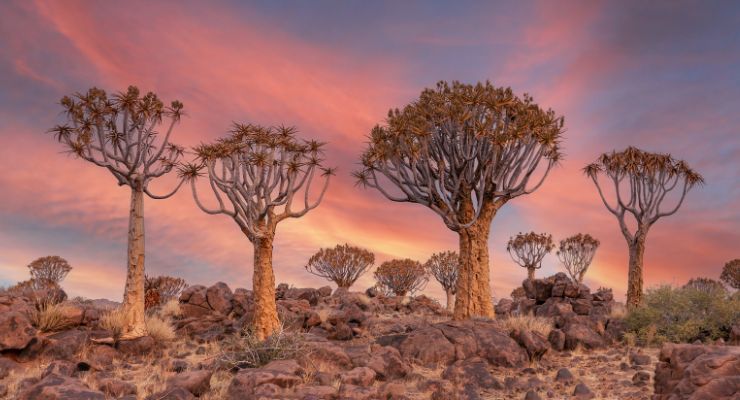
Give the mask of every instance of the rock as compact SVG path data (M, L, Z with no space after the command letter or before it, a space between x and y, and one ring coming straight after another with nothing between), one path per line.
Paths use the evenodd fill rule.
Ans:
M568 323L563 330L565 334L565 349L569 350L573 350L579 345L580 345L587 349L593 349L600 348L605 346L605 340L595 331L587 325L578 323Z
M21 392L18 396L17 400L35 400L39 399L48 400L67 400L71 399L90 400L105 400L105 395L99 391L88 389L80 380L51 373L37 383L32 385Z
M339 391L339 398L343 400L373 400L377 399L377 388L373 387L364 387L348 384L341 384Z
M487 389L503 389L502 385L488 370L488 363L480 357L475 357L464 360L457 361L444 370L442 377L458 385L464 386L471 384L475 386Z
M71 377L77 370L77 364L70 361L64 360L53 360L47 367L41 375L42 379L49 375L54 374L65 377Z
M212 310L207 307L187 303L179 305L183 316L187 318L200 318L211 314Z
M353 364L348 354L339 346L333 343L326 341L316 341L312 342L307 342L306 351L300 357L299 362L301 365L308 366L319 364L327 371L335 372L352 368Z
M540 396L538 395L536 391L532 390L528 390L524 398L524 400L542 400Z
M644 386L648 384L650 380L650 374L647 372L643 371L639 371L633 375L632 381L634 385L639 386Z
M233 293L227 284L223 282L218 282L206 290L206 299L208 304L211 309L224 315L228 315L232 309L232 305Z
M532 331L516 331L512 332L511 337L520 345L526 349L530 361L539 361L545 353L549 350L550 346L547 339L540 333Z
M579 315L588 315L591 313L593 306L591 301L587 299L581 298L571 300L571 303L573 311L574 312Z
M197 398L186 389L179 387L175 387L173 388L169 388L165 390L151 395L146 397L145 400L193 400Z
M561 382L566 384L570 384L574 382L574 377L568 368L562 368L557 371L555 379L556 382Z
M396 348L388 346L383 346L378 349L373 351L371 356L366 364L366 366L374 370L377 375L380 379L387 380L402 378L412 372L412 367L402 360L400 353Z
M99 380L98 389L107 395L117 398L122 397L128 395L137 395L137 389L135 385L129 382L111 378Z
M166 364L166 370L169 371L173 372L180 373L187 370L189 368L189 364L186 360L178 359L169 359Z
M649 365L651 361L651 359L649 355L644 354L643 355L641 351L639 352L630 354L629 358L632 365Z
M242 288L238 288L234 290L232 298L232 311L237 317L241 317L252 313L253 307L253 293L246 289Z
M548 299L541 305L536 307L535 315L543 317L568 317L574 314L573 306L561 298L552 297Z
M565 347L565 334L562 330L558 329L553 329L548 336L548 340L553 349L559 351L563 351Z
M64 319L66 320L70 327L75 327L83 324L85 316L85 309L79 305L70 303L59 308Z
M381 294L380 293L379 289L375 286L372 286L367 289L366 289L365 293L368 297L373 298L377 297Z
M106 345L94 345L89 348L86 357L82 360L85 362L94 370L101 371L111 368L113 360L119 354L113 347Z
M534 283L535 299L539 304L543 303L552 296L552 290L554 283L546 279L536 279L532 282Z
M148 354L153 351L156 344L153 338L149 336L145 336L139 338L128 340L122 340L117 343L117 349L121 354L128 355L143 355Z
M425 366L442 365L447 365L455 361L455 346L444 336L440 330L430 326L413 331L399 344L398 349L403 357L414 360Z
M262 369L292 375L303 375L306 371L299 365L296 360L290 359L285 360L274 360L262 367Z
M82 349L83 345L87 342L88 336L87 332L76 330L69 330L53 334L47 337L48 342L45 346L41 354L51 359L61 359L70 360Z
M734 345L740 345L740 320L733 325L731 329L730 338L729 342Z
M605 330L605 334L606 338L613 342L618 342L623 340L624 334L627 330L626 322L621 319L609 319L606 326Z
M323 298L331 296L332 292L332 288L329 286L322 286L324 287L320 287L318 290L319 295Z
M34 338L36 334L36 330L32 325L27 315L17 311L11 311L7 312L0 312L0 351L9 350L21 350L28 346Z
M347 372L340 374L340 380L342 384L355 385L365 387L370 386L374 382L376 375L375 371L369 368L365 367L357 367Z
M578 399L592 399L596 397L594 393L583 383L579 383L575 387L573 395Z
M519 346L514 340L491 324L477 323L473 328L477 342L478 353L494 366L507 367L521 367L527 362L528 358L526 351Z
M335 331L330 337L331 339L344 341L352 339L354 335L351 327L346 323L340 320L335 327Z
M210 382L213 371L203 370L199 370L195 371L188 371L177 374L167 379L167 387L169 388L180 387L186 389L195 396L199 397L210 390Z
M302 384L295 387L294 391L297 398L303 400L322 400L326 399L329 400L337 398L337 389L331 386L326 385L314 386Z
M207 289L204 285L194 285L189 287L182 291L178 301L181 303L186 303L205 307L207 303L206 293Z
M734 399L740 391L740 347L734 346L693 345L688 344L663 344L655 371L654 382L654 400L670 400L678 398L705 399Z
M18 363L8 358L0 356L0 380L6 378L12 371L16 371L22 368L21 364Z
M277 388L290 388L302 383L302 379L296 375L278 371L273 371L262 368L263 369L256 369L240 370L233 378L227 390L227 399L231 399L235 400L240 399L249 398L249 395L257 395L260 386L273 385ZM265 389L271 388L269 386Z
M496 316L510 316L514 307L514 303L512 299L504 298L499 301L495 307L495 312Z

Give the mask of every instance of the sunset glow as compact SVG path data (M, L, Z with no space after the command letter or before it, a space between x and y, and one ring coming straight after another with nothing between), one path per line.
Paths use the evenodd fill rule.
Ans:
M580 170L602 153L635 145L650 151L668 153L687 162L704 176L706 184L691 191L677 214L659 221L650 231L645 258L646 287L662 283L682 284L696 275L717 279L725 262L738 256L740 239L740 35L738 15L698 2L667 10L671 18L659 18L654 3L548 2L505 3L481 2L458 8L451 3L297 2L280 8L277 2L155 2L13 1L0 4L0 201L0 287L28 278L27 263L44 255L62 255L74 268L62 285L72 295L120 300L124 288L129 189L118 186L110 173L73 157L45 131L63 120L60 97L96 86L111 92L133 85L184 104L185 117L175 129L173 141L188 148L223 136L234 122L296 126L300 136L326 141L326 164L339 167L322 204L304 217L279 224L274 254L275 279L298 287L330 284L304 271L305 262L320 248L347 242L376 253L375 266L391 258L412 258L423 262L434 252L458 249L458 239L433 212L420 205L390 202L376 192L358 187L350 173L355 170L372 126L383 122L389 109L403 106L440 80L486 81L532 95L537 103L565 117L564 159L535 193L512 200L494 218L489 246L492 257L490 272L494 298L506 297L527 275L508 256L505 243L518 232L548 232L556 241L579 232L589 233L601 242L585 281L590 287L611 286L620 300L625 297L628 249L613 215L607 213L592 182ZM167 200L146 199L146 272L178 276L193 284L227 283L231 288L252 286L252 246L229 217L207 215L196 207L188 189ZM539 277L563 270L554 254L546 255ZM169 191L176 182L173 175L152 185L156 192ZM444 290L433 281L424 292L444 301ZM357 290L373 285L371 272L359 279Z

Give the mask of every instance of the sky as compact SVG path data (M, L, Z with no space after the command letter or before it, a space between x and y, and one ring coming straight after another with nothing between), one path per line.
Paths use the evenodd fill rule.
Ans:
M677 214L660 220L649 231L644 269L646 286L681 284L698 275L717 279L725 262L740 255L740 5L734 2L666 1L451 2L271 1L239 2L217 1L101 2L71 1L3 1L0 7L0 286L29 278L26 265L39 256L61 255L75 267L62 284L70 295L120 300L124 288L129 194L106 170L71 156L45 131L63 121L59 98L95 86L113 93L133 84L166 100L182 100L186 114L172 135L175 142L190 147L225 135L233 122L296 126L301 137L327 141L326 162L339 168L321 205L304 217L279 224L274 253L275 280L299 287L316 287L329 283L303 270L307 259L320 248L347 242L374 251L377 263L393 258L425 260L434 252L457 249L457 238L433 212L420 205L390 202L374 191L356 187L352 176L372 126L383 122L389 108L402 107L440 80L486 81L534 96L535 102L565 117L564 159L535 193L510 200L493 220L489 244L493 296L503 298L526 277L526 271L512 262L505 250L508 237L524 231L550 232L556 241L579 232L589 233L602 241L585 280L590 287L612 287L619 299L626 293L628 251L614 216L606 211L592 183L580 170L603 153L633 145L648 151L663 152L683 160L705 177L706 184L691 191ZM203 214L195 205L187 189L166 200L146 200L146 267L148 275L175 275L205 286L222 280L232 287L251 287L252 245L229 217ZM549 254L537 274L543 276L563 270L554 254ZM174 177L152 183L152 189L161 193L173 188ZM433 281L424 293L442 299L443 290ZM356 283L360 290L374 284L370 273Z

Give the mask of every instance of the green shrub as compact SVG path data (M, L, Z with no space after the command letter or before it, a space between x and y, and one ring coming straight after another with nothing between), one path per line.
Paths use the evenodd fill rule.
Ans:
M697 340L720 339L728 340L733 323L740 319L740 291L730 295L726 291L714 290L703 290L690 286L679 288L665 285L654 288L648 289L645 295L643 304L629 312L626 318L628 330L636 335L637 342L641 345L658 345L664 342L693 342Z

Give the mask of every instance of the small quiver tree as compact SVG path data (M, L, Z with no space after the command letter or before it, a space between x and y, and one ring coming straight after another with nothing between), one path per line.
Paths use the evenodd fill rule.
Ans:
M592 261L600 242L588 234L580 234L572 236L560 241L557 255L569 275L574 282L581 283Z
M145 276L145 307L148 309L161 305L172 299L178 298L181 292L188 286L184 279L170 276L163 275L154 277Z
M507 249L513 261L523 268L527 269L528 277L531 280L535 278L535 270L541 268L541 261L547 253L551 252L554 247L552 236L549 234L532 232L524 234L520 232L518 235L510 238L507 244Z
M123 324L120 339L132 339L147 335L145 320L145 300L144 277L145 273L144 220L143 194L156 199L162 199L172 196L181 185L182 181L168 194L160 196L152 194L149 189L150 182L172 171L185 149L170 142L170 137L174 127L181 117L183 105L178 101L173 101L170 106L165 106L155 93L150 92L141 97L138 87L130 86L126 92L120 92L109 97L102 89L92 88L86 93L62 97L61 104L66 113L68 124L57 126L50 130L60 142L67 146L71 154L100 167L106 168L116 179L120 186L128 186L131 190L128 239L128 260L126 284L122 306ZM163 126L164 132L158 130Z
M691 289L706 293L712 293L716 292L721 293L726 293L727 291L721 282L709 278L701 277L691 279L682 287L685 289Z
M438 281L445 291L446 297L447 310L452 311L454 307L456 289L458 276L459 260L458 253L451 251L447 251L433 254L423 267Z
M521 98L515 96L510 88L495 87L487 82L474 85L440 82L435 89L424 89L418 99L403 108L389 111L386 124L372 129L368 147L362 156L363 169L355 173L359 183L377 190L392 201L417 203L428 207L440 216L448 228L458 233L460 264L454 319L467 319L475 316L494 317L490 285L488 241L491 223L498 210L511 199L531 193L541 186L549 172L561 157L559 145L564 120L551 110L544 111L526 94Z
M730 287L734 289L740 289L740 259L735 259L726 263L722 271L719 279Z
M333 282L340 288L348 289L356 282L358 278L366 272L369 267L373 265L374 261L374 257L373 253L361 248L345 244L330 248L322 248L310 258L305 268L310 273Z
M650 153L631 146L621 152L603 153L595 163L587 165L584 169L585 174L592 179L607 210L616 216L622 233L629 247L629 260L627 305L632 308L642 303L643 289L643 259L646 239L649 229L659 218L672 215L677 212L684 200L688 191L696 185L704 182L702 176L690 168L686 162L674 159L669 154ZM604 176L607 186L612 186L611 196L616 199L608 201L599 179L600 174ZM674 190L679 190L673 207L664 207L662 203L667 199ZM634 217L634 223L628 223L627 215ZM630 231L630 224L635 228Z
M68 262L64 258L57 256L45 256L35 260L28 265L29 271L32 279L38 282L59 285L61 282L72 269Z
M374 271L374 276L381 291L387 295L403 296L412 295L425 287L428 281L428 275L426 270L422 264L417 261L409 259L396 259L384 262Z
M255 310L252 323L255 336L262 340L276 332L280 328L275 297L275 280L272 264L273 245L277 224L288 218L299 218L319 205L327 189L330 177L334 170L323 166L321 156L323 144L315 141L303 141L296 138L296 128L270 128L253 125L235 124L230 135L211 144L201 145L195 149L199 162L182 165L180 176L190 181L194 199L199 208L210 215L222 214L231 217L254 247L253 287ZM217 204L217 208L209 208L202 203L197 193L196 178L205 174ZM311 201L311 189L320 174L324 182L315 198Z

